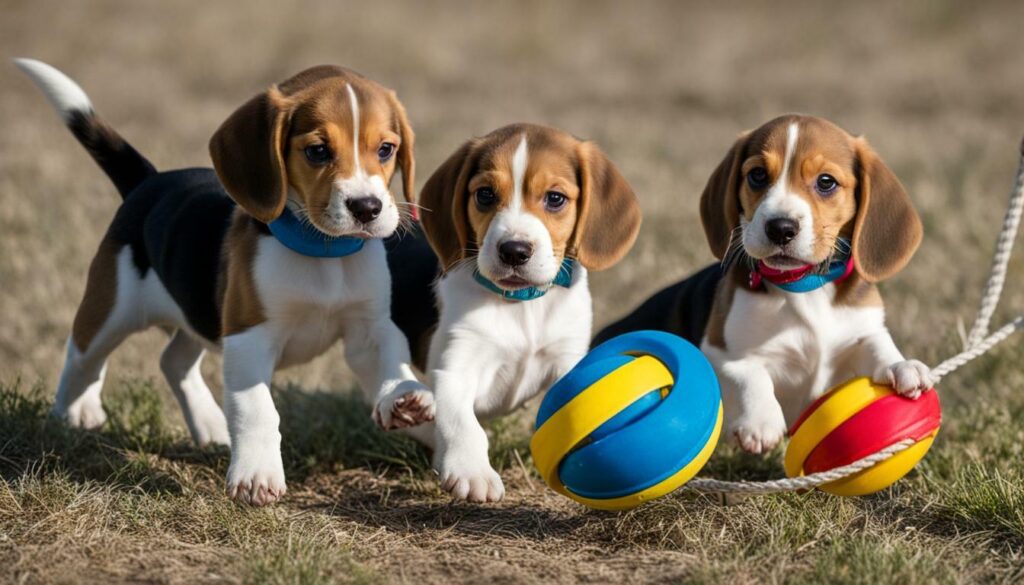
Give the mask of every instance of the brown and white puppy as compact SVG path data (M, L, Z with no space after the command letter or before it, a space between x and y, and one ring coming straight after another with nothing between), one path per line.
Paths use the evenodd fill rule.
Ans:
M430 418L431 393L413 376L406 339L390 319L390 279L382 240L398 228L401 212L387 186L400 168L407 197L413 186L413 133L395 93L345 68L326 66L311 68L256 96L231 115L210 140L214 168L160 172L96 116L85 92L62 73L39 61L19 60L18 65L42 88L74 134L108 174L124 198L90 268L85 295L76 316L53 411L76 427L96 428L107 419L100 400L107 356L130 334L157 325L173 334L161 358L161 367L181 407L195 441L232 445L227 482L231 496L262 506L285 493L278 416L269 390L274 370L308 361L344 337L346 356L374 410L374 418L386 429ZM199 373L200 362L207 348L224 350L224 416ZM297 246L310 238L325 250L341 236L363 239L362 250L344 256L303 252ZM290 212L301 237L286 239L267 225Z
M444 489L458 499L495 502L505 493L501 480L488 461L488 438L478 419L509 413L542 391L573 367L587 350L592 324L592 309L586 271L608 268L624 257L637 236L642 215L635 195L619 171L595 145L549 127L517 123L465 143L429 178L420 195L423 229L441 263L442 275L434 288L440 305L440 321L431 341L427 371L435 393L436 415L434 426L434 463Z
M630 315L601 332L598 341L632 330L648 328L672 331L701 346L720 376L727 428L745 450L757 453L767 452L781 442L788 426L810 402L832 386L857 376L869 376L912 398L931 386L928 368L917 360L905 360L885 326L883 303L876 284L904 268L922 239L922 225L902 184L862 137L854 137L825 119L789 114L739 137L710 178L701 199L701 217L711 250L722 262L656 294ZM813 275L826 273L830 266L840 269L831 273L835 280L802 293L771 282L808 271Z

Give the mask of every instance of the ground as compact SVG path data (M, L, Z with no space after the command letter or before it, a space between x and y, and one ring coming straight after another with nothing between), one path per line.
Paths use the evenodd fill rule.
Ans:
M111 186L15 67L0 63L0 379L0 580L15 582L334 582L614 582L629 581L764 582L1018 582L1024 579L1024 382L1022 341L1016 338L943 381L944 425L934 448L916 471L892 488L874 496L847 500L819 493L722 499L682 491L629 513L592 512L545 489L528 458L529 412L492 424L492 452L509 490L499 505L451 504L438 489L424 453L408 442L372 429L368 409L350 397L352 382L338 350L277 377L290 491L282 504L262 511L236 506L222 494L227 453L194 448L156 365L163 334L154 331L132 338L112 359L106 402L112 420L97 434L71 431L46 417L87 267L119 199ZM910 267L883 286L890 327L904 352L933 365L961 347L959 329L973 318L1014 171L1024 122L1024 42L1019 33L1024 4L1012 2L707 3L524 2L520 3L249 3L4 1L0 25L0 57L33 56L65 69L87 89L101 114L162 169L209 164L205 142L232 109L273 81L317 62L346 64L397 90L416 128L419 183L462 141L514 120L549 123L600 143L640 195L646 220L638 243L624 262L592 278L597 324L607 323L659 288L712 261L700 228L696 204L704 182L738 133L785 112L817 113L867 137L908 188L925 221L926 239ZM766 458L743 456L724 443L702 474L708 477L762 479L781 476L780 452ZM997 323L1024 307L1022 261L1016 259ZM218 357L205 364L206 378L219 389Z

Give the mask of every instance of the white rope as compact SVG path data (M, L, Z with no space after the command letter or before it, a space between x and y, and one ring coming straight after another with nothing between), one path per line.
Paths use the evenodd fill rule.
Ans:
M989 279L985 287L980 304L977 317L967 337L964 349L969 349L980 342L988 333L989 323L999 301L1004 284L1010 256L1024 209L1024 143L1021 144L1021 154L1016 177L1010 197L1010 201L997 242Z
M701 478L691 480L685 486L698 491L713 493L730 493L763 494L794 491L813 488L823 484L838 480L862 471L914 445L917 441L908 438L889 446L882 450L844 466L825 471L807 475L761 482L735 482Z
M976 319L967 337L963 351L945 360L930 370L930 377L935 385L945 376L985 353L1020 329L1024 328L1024 315L1016 318L993 333L989 334L989 324L1001 297L1006 278L1008 264L1024 210L1024 143L1022 143L1018 168L1009 204L997 242L989 277L986 283ZM765 494L808 489L847 477L864 470L914 445L917 441L908 438L850 464L826 471L803 476L760 482L737 482L700 478L689 481L685 486L701 492L720 493Z

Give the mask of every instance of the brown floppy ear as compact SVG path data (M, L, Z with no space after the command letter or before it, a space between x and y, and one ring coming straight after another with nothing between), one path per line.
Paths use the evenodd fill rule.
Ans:
M701 218L705 234L712 252L716 258L721 259L727 254L735 228L739 225L740 203L739 198L740 174L742 162L741 158L750 132L744 132L736 141L716 168L708 180L701 197L700 208Z
M468 256L467 249L471 235L468 221L467 192L470 173L476 162L478 148L476 140L469 140L442 164L429 178L421 191L418 203L421 209L421 224L431 246L440 259L444 271L448 270L456 263Z
M403 194L406 200L412 203L415 199L414 183L415 185L414 133L408 119L406 111L394 91L389 91L388 96L395 114L401 141L396 157L403 176ZM416 215L414 206L414 216Z
M251 99L234 112L218 129L210 140L209 149L217 175L231 197L252 216L265 223L271 222L282 213L287 197L288 181L284 158L285 141L287 137L287 124L290 113L286 98L273 86L270 90Z
M638 236L642 215L637 198L632 189L616 167L597 146L589 142L581 142L578 146L580 196L576 229L570 249L581 264L590 270L602 270L615 264L629 251Z
M908 263L921 242L923 235L922 224L908 194L896 176L884 163L863 138L856 138L855 145L858 167L858 206L853 235L852 252L856 268L863 278L869 282L878 282L894 275Z

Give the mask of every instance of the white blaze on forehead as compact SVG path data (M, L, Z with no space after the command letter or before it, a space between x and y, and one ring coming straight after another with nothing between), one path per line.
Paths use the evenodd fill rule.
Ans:
M346 82L346 87L349 98L353 122L353 148L354 168L356 174L361 174L362 170L360 165L359 150L360 117L357 97L352 85Z
M513 187L513 194L510 207L517 211L522 208L523 192L523 186L528 159L527 142L526 134L524 134L513 156L512 163Z
M787 130L787 141L782 170L779 179L777 183L782 189L786 188L788 172L796 145L799 131L798 124L795 122L790 124Z

